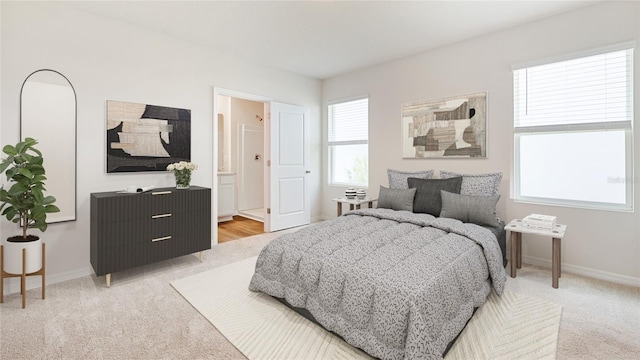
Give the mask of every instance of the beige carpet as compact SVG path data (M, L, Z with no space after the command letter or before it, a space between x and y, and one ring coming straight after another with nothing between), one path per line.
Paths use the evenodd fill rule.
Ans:
M42 300L40 288L27 290L27 309L21 309L21 297L19 293L5 293L4 304L0 304L0 359L22 360L47 359L117 359L192 359L241 360L246 358L204 317L169 284L174 281L252 257L257 256L263 247L280 233L270 233L223 243L204 253L204 261L200 262L197 255L190 255L113 274L111 288L105 288L105 277L87 276L47 286L46 300ZM586 359L640 359L640 288L620 285L563 272L559 289L551 288L551 270L524 264L517 278L507 278L507 291L543 299L562 305L562 311L557 352L557 360Z
M174 281L170 284L205 317L237 348L250 359L369 359L365 353L352 347L336 336L324 330L265 294L249 292L248 286L255 267L255 257ZM447 355L446 359L555 359L561 312L561 306L536 298L507 291L500 297L492 294L485 305L479 309Z

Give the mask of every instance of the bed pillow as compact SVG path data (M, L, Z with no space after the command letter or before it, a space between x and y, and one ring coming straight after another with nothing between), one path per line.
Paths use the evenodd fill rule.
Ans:
M462 181L462 177L454 177L456 178L442 179L428 179L408 178L408 184L410 188L415 188L416 192L413 204L413 213L427 213L437 217L440 216L441 208L442 204L441 199L441 190L443 190L454 193L459 193L460 191Z
M471 223L495 227L501 226L496 217L496 205L501 195L481 196L476 196L457 194L441 190L442 207L440 215L442 217L457 219L466 223Z
M479 174L459 174L454 172L444 171L440 171L440 177L444 179L462 176L462 182L460 194L464 195L479 196L489 196L498 194L500 182L502 178L503 172Z
M416 172L412 172L402 171L391 169L387 169L389 184L389 188L394 189L407 189L409 188L407 180L409 177L425 179L432 179L435 170L428 170Z
M413 208L414 197L416 193L416 189L391 189L380 185L380 189L378 197L377 208L386 208L396 210L404 210L412 212Z

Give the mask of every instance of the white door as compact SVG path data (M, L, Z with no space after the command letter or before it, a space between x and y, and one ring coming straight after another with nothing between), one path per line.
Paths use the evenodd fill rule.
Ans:
M310 223L310 191L309 187L310 159L310 109L298 106L271 102L270 107L270 135L269 148L270 152L269 181L270 193L268 206L270 210L266 216L270 219L264 223L269 227L266 231L275 231L308 224Z

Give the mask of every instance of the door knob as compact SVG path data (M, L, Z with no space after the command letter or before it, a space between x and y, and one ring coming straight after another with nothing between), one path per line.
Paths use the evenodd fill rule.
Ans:
M310 170L306 170L307 175L308 174L312 172Z

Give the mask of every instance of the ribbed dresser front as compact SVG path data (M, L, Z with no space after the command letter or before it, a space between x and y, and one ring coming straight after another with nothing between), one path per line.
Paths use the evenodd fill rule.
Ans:
M211 189L193 186L188 189L163 188L141 193L104 192L91 194L91 219L90 260L97 276L107 275L107 285L109 286L111 273L212 248L211 247Z

